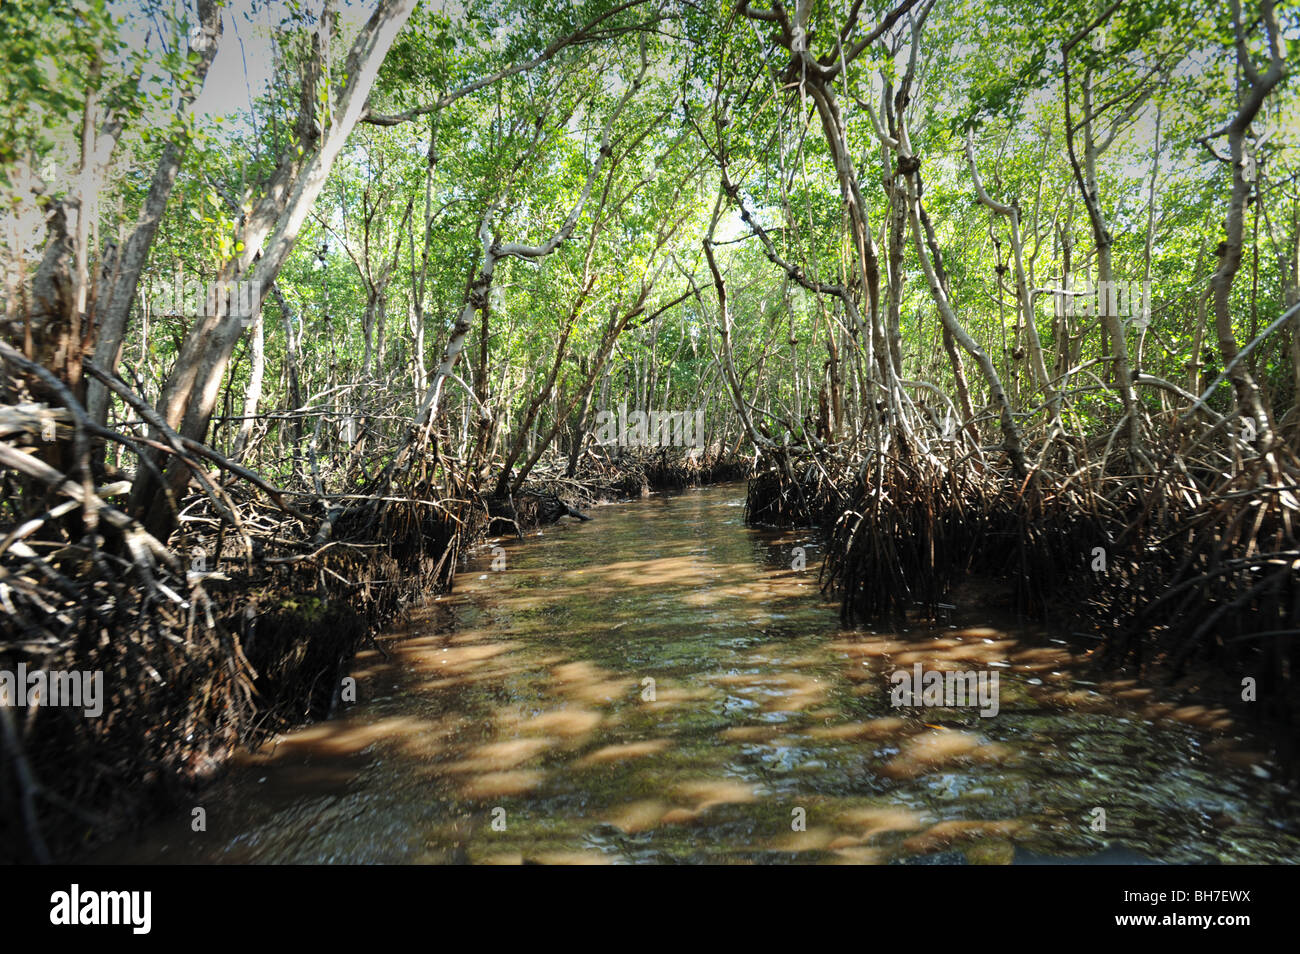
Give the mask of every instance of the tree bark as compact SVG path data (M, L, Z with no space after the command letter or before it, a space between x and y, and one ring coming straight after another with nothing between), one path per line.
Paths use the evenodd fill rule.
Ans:
M129 317L141 275L186 152L186 140L174 139L167 144L157 166L137 224L114 265L114 279L104 298L106 303L100 317L94 352L95 364L111 373L116 373ZM216 56L223 30L220 4L215 0L196 0L203 40L198 49L200 57L194 68L194 82L184 89L177 114L182 116L204 87L209 69ZM106 422L109 399L108 389L96 379L88 382L87 409L92 420L101 425Z
M204 442L223 376L235 346L247 323L260 312L263 300L295 244L302 227L353 127L361 116L382 62L413 10L416 0L381 0L354 42L343 67L344 83L331 98L329 127L322 132L317 121L317 88L324 56L323 50L335 20L328 5L314 40L313 56L304 85L299 119L299 156L296 148L284 158L239 236L244 250L226 265L220 278L225 281L247 280L252 290L251 314L241 315L238 309L208 309L219 313L199 316L183 340L175 366L164 384L158 408L167 424L188 439ZM164 493L147 468L142 468L132 492L132 505L157 537L167 536L173 527L174 513L164 505ZM178 496L188 478L188 470L172 465L164 475L171 492Z

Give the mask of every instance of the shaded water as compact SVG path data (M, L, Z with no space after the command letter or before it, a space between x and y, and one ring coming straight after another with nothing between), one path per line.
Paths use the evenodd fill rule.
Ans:
M1092 684L1060 640L1023 627L929 625L898 634L839 629L837 609L817 592L819 554L810 534L754 530L743 525L743 486L733 485L598 509L590 523L564 524L504 545L506 569L495 572L486 547L457 578L456 593L431 602L381 643L390 657L364 652L353 665L358 700L338 718L288 735L239 763L196 802L206 810L206 832L192 832L189 809L101 852L99 861L242 862L891 862L1214 861L1255 863L1300 860L1290 794L1270 779L1274 769L1239 741L1225 713L1157 695L1131 683ZM999 672L1000 711L983 719L975 708L894 708L888 675L918 662L925 667ZM795 546L806 547L807 570L791 570Z

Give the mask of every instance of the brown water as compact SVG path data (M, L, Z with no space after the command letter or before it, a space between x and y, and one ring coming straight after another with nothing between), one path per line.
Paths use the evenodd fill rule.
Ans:
M492 570L493 552L484 547L457 578L456 593L425 605L404 627L355 660L358 700L338 718L288 735L239 763L195 803L206 810L206 831L193 833L188 809L112 846L95 860L117 862L892 862L1212 861L1261 863L1300 860L1292 796L1272 779L1277 770L1240 740L1226 714L1129 683L1092 684L1060 639L1022 627L928 625L901 634L839 629L837 609L817 591L818 552L811 534L754 530L743 525L743 486L732 485L597 509L590 523L567 523L504 545L506 569ZM1000 712L986 719L973 708L894 708L889 674L922 666L1000 673ZM795 546L806 547L807 570L791 569Z

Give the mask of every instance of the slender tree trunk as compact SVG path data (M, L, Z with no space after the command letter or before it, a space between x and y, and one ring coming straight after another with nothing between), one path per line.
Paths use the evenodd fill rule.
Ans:
M247 323L261 311L263 299L295 244L304 223L350 133L360 117L383 60L414 8L415 0L382 0L355 40L344 65L342 86L332 98L330 125L322 133L317 125L318 81L322 71L325 44L334 25L329 6L317 34L303 90L299 123L299 145L285 158L241 232L242 252L223 269L222 281L247 280L251 296L247 315L237 308L209 308L218 314L200 316L184 338L175 366L164 384L158 408L166 423L186 438L201 442L206 439L210 419L231 354ZM178 498L190 474L185 467L174 465L166 470L166 487L159 487L149 470L142 467L132 491L132 504L154 536L166 537L172 529L175 513L165 502L168 493Z
M1239 110L1227 126L1232 172L1232 181L1226 223L1226 238L1220 249L1220 264L1212 279L1215 324L1220 350L1241 411L1254 419L1258 447L1265 454L1272 450L1275 440L1271 416L1261 398L1260 391L1246 364L1236 360L1239 352L1232 323L1231 291L1243 254L1244 215L1254 186L1253 166L1247 163L1245 143L1253 121L1267 98L1287 74L1281 39L1271 0L1263 0L1261 10L1268 35L1271 59L1268 70L1261 74L1251 62L1239 9L1239 0L1232 0L1231 5L1237 38L1238 60L1246 81Z
M262 391L265 363L264 322L263 314L259 311L251 330L250 359L250 372L243 403L243 418L229 458L236 463L241 462L247 449L249 440L253 430Z
M177 139L168 143L158 163L136 227L125 244L114 266L115 277L106 295L100 296L105 303L101 313L93 357L98 366L114 373L119 362L129 316L141 275L186 152L186 139ZM200 58L194 67L194 82L186 86L182 94L179 112L184 113L204 87L208 71L216 56L222 31L221 8L217 0L196 0L203 40L198 50ZM88 382L87 409L92 420L102 425L107 419L108 391L98 379Z

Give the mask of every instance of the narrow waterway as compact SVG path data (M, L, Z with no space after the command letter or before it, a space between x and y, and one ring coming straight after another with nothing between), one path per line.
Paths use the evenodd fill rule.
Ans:
M839 862L1293 862L1300 859L1292 799L1223 713L1131 683L1094 683L1054 635L1018 626L939 624L900 633L839 628L837 607L820 596L816 580L820 556L811 533L756 530L743 526L743 484L597 509L590 523L566 523L477 553L450 595L429 602L402 627L356 659L357 700L336 719L286 735L238 764L195 802L206 813L206 830L195 833L189 808L109 847L94 860L114 862ZM890 675L933 668L998 673L997 714L982 717L977 707L894 707Z

